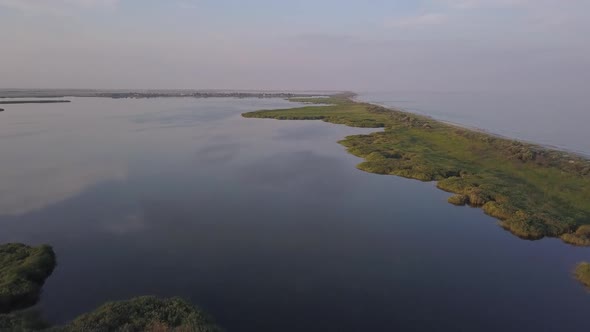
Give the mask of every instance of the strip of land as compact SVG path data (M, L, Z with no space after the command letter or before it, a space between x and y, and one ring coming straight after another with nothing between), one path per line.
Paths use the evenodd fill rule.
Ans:
M544 237L558 237L571 244L590 247L590 161L581 156L536 145L508 139L438 121L432 118L352 100L354 94L342 94L324 98L290 98L295 102L305 102L317 104L283 110L264 110L242 114L247 118L269 118L283 120L318 120L355 127L372 128L386 128L383 132L345 137L340 143L351 153L366 160L357 167L370 173L395 175L425 181L438 181L438 188L456 194L449 199L451 204L479 207L486 213L500 220L500 225L519 237L527 239L540 239Z
M15 100L13 101L0 101L1 106L2 105L7 105L26 104L37 104L58 103L69 103L72 101L66 100Z
M89 97L102 98L125 99L130 98L134 99L155 98L165 98L169 97L178 98L182 97L185 98L280 98L309 97L318 96L318 93L293 92L271 91L237 91L215 90L99 90L77 89L40 89L34 90L24 89L0 89L0 98L55 98L78 97Z

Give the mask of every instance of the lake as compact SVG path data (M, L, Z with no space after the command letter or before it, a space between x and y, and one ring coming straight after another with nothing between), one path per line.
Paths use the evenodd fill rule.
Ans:
M72 98L69 104L6 105L0 116L0 242L15 241L31 244L50 243L57 253L58 266L45 285L39 307L51 322L62 323L107 301L143 295L181 296L200 306L228 331L555 331L587 331L590 296L572 277L572 270L581 260L590 260L590 248L574 248L558 240L524 241L505 231L479 209L452 206L445 201L449 195L435 188L435 184L365 173L354 168L361 160L349 154L336 142L348 135L367 133L373 131L312 121L282 121L241 118L240 113L261 109L289 107L293 104L278 99L128 99ZM521 138L535 139L523 131ZM570 148L585 149L584 143Z

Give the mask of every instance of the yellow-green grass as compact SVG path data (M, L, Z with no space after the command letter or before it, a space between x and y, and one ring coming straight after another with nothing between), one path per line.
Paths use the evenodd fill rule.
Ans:
M21 244L8 244L0 245L0 313L5 313L13 310L20 309L33 305L37 302L41 288L45 281L51 274L56 264L55 255L51 247L45 245L37 247L32 247Z
M589 289L590 289L590 263L589 263L583 262L585 263L580 263L576 268L574 272L574 275L577 280Z
M394 175L425 181L437 181L440 189L457 194L449 199L452 204L480 207L488 214L499 219L501 226L520 237L528 239L539 239L546 236L560 237L566 242L577 245L590 245L590 226L583 226L590 224L590 161L582 157L566 152L546 148L448 124L423 116L352 100L350 95L336 95L328 98L304 99L291 99L295 101L318 104L283 110L264 110L242 114L247 118L269 118L283 120L319 120L356 127L373 128L386 128L383 132L345 137L340 143L351 153L365 159L357 168L372 173Z

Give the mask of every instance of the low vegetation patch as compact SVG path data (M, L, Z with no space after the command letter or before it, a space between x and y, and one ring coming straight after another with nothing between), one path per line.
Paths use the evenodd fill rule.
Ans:
M37 247L32 247L21 244L5 244L0 246L0 313L4 313L34 305L38 300L41 288L45 281L51 274L56 264L55 254L50 246L45 245Z
M560 237L566 242L577 245L590 245L590 161L574 154L503 138L437 121L427 117L364 103L353 101L350 95L337 95L327 98L305 99L291 99L295 101L318 104L283 110L264 110L242 114L247 118L268 118L284 120L317 120L356 127L373 128L385 128L384 132L377 132L367 135L350 136L340 142L350 153L365 159L357 168L371 173L393 175L424 181L438 181L438 188L457 194L449 199L450 203L482 208L486 213L500 220L501 226L520 237L528 239L539 239L546 236Z

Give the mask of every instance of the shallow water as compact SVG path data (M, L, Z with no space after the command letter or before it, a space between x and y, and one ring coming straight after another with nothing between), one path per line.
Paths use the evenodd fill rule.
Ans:
M337 141L347 135L370 132L316 121L283 121L240 118L241 111L291 106L286 101L250 99L172 99L126 100L72 98L72 104L8 105L0 117L0 242L52 243L57 253L59 265L44 287L40 308L53 322L64 322L107 301L148 294L186 297L214 316L220 325L231 331L586 331L590 296L570 275L577 261L590 260L590 249L570 247L554 239L533 242L520 240L498 227L495 221L477 209L455 207L445 202L448 195L429 183L364 173L354 168L359 159L347 154Z
M447 92L435 92L399 91L397 92L367 92L359 94L359 99L392 107L401 108L412 112L431 116L437 119L486 130L493 133L568 150L590 156L590 135L587 127L590 122L590 99L586 94L557 92L551 93L513 93L505 92L501 93Z

